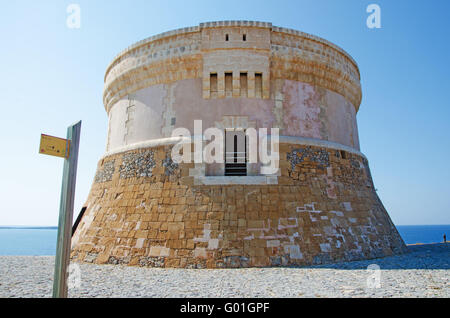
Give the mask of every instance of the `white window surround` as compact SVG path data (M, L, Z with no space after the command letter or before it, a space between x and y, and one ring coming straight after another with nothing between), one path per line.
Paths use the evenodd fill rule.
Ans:
M278 184L278 176L267 175L269 176L198 176L194 177L194 185L263 185Z

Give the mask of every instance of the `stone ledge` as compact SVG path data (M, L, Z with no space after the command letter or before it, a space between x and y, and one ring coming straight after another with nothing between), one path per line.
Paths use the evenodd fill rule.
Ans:
M279 144L292 144L310 146L314 146L346 151L362 157L367 159L365 155L358 150L348 146L338 143L330 141L311 138L295 136L279 136ZM113 150L107 152L100 158L102 159L117 154L133 150L135 150L156 147L160 146L173 145L181 141L193 143L194 137L190 139L181 137L170 137L166 138L154 139L136 143L117 148ZM270 136L268 136L268 141L270 141Z
M200 29L204 28L225 27L253 27L268 28L272 28L272 23L268 22L253 21L241 20L228 20L224 21L214 21L210 22L200 23Z
M278 176L198 176L194 178L194 185L267 185L278 184Z

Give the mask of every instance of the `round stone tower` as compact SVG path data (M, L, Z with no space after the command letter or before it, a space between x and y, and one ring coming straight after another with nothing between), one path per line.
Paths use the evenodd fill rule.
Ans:
M109 120L106 152L99 162L93 185L84 208L85 212L73 237L72 259L85 262L123 264L160 267L206 268L309 265L380 257L405 251L405 246L375 191L366 157L360 152L356 116L361 100L360 74L356 62L343 50L324 39L298 31L273 26L269 23L245 21L222 21L206 23L153 36L131 46L118 55L106 69L103 101ZM205 142L204 129L216 128L223 133L223 162L177 162L172 155L173 147L181 140L173 131L182 127ZM274 145L279 152L278 170L272 174L262 173L264 164L249 161L248 130L258 131L262 128L278 129L279 137ZM201 119L201 129L196 126Z

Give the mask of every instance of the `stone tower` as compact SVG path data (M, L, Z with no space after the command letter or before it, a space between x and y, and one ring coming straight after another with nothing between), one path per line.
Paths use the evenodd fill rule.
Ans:
M123 264L162 267L207 268L306 265L381 257L405 251L405 246L375 191L366 157L360 152L356 116L361 100L360 74L356 62L343 50L324 39L298 31L273 26L269 23L245 21L222 21L206 23L153 36L131 46L117 56L106 70L103 100L109 120L106 152L99 162L95 179L85 206L85 212L73 238L72 259L85 262ZM181 139L171 136L175 128L185 128L194 133L194 120L201 120L203 129L214 127L223 132L225 149L223 163L186 162L176 163L171 155L173 146ZM249 163L246 130L278 127L279 170L272 174L262 174L262 163Z

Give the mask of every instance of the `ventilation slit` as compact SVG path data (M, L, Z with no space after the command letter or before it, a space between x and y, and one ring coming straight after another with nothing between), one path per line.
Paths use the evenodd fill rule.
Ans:
M243 97L247 97L248 95L248 80L247 73L240 73L240 96Z
M225 73L225 96L228 97L232 97L232 73Z
M210 76L210 92L211 98L217 98L218 91L217 78L217 73L211 73Z
M262 96L262 74L260 73L255 73L255 97L257 98L261 98Z

